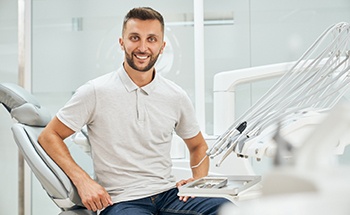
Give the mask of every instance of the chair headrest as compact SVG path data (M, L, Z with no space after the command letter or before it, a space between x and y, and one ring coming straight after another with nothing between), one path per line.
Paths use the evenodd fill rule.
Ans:
M36 98L23 88L15 84L11 83L0 83L0 101L10 113L12 117L16 119L20 123L27 125L34 126L46 126L51 119L51 116L47 110L40 105Z

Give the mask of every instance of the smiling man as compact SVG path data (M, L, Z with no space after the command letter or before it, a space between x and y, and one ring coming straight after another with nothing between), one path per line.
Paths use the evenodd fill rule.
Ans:
M122 32L123 37L119 39L120 46L125 52L125 59L127 63L124 69L128 70L132 69L136 71L141 71L146 72L152 69L158 58L158 57L162 52L165 46L165 43L163 39L163 33L164 31L163 26L159 25L159 20L144 20L126 19L124 23L123 34ZM150 31L145 28L153 29ZM138 67L137 64L141 64Z
M174 132L183 139L188 148L190 155L190 166L196 166L206 154L207 145L200 131L191 102L184 90L174 83L164 78L157 73L154 66L165 46L164 37L164 19L157 11L147 7L131 9L124 19L122 37L118 40L125 53L124 65L116 72L112 72L92 80L80 87L65 106L61 108L39 137L39 141L45 150L68 176L76 187L84 205L90 210L97 211L103 215L138 214L216 214L220 206L229 201L221 198L200 198L178 197L178 187L183 185L190 181L208 175L209 163L207 158L197 167L192 169L192 178L176 182L171 172L172 164L170 154L171 143ZM75 163L63 141L67 137L87 125L96 179L92 180L85 171Z

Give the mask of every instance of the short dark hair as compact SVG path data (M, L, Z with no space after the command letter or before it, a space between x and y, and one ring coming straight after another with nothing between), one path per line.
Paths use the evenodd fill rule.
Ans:
M162 30L164 34L164 20L162 15L157 11L149 7L137 7L139 8L134 8L129 11L124 18L122 32L123 35L126 25L126 23L131 19L150 20L158 20L161 24Z

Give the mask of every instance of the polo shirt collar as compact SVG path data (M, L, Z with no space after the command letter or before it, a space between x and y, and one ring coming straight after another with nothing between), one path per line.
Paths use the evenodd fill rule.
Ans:
M134 83L125 70L123 66L118 70L118 74L124 86L127 90L129 92L131 92L138 89L139 87ZM153 92L158 81L158 76L156 70L152 81L148 84L145 86L141 87L141 88L145 93L149 94Z

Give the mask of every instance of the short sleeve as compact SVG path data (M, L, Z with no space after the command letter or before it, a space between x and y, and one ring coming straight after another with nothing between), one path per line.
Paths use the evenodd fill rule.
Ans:
M187 139L191 138L195 136L200 132L200 128L197 121L193 105L192 105L191 101L185 91L182 97L181 102L179 106L180 110L179 111L179 119L177 125L176 123L175 132L183 139Z
M60 109L56 115L60 121L73 130L76 131L80 130L83 126L92 122L96 103L95 91L92 83L89 82L84 85L78 88L77 90L71 98L65 105L64 107Z

